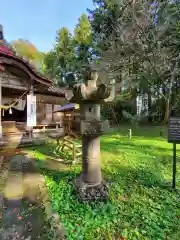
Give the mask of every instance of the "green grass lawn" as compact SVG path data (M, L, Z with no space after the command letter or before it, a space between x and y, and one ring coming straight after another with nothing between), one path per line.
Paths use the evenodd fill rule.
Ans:
M132 129L132 138L130 141L127 136L128 128L123 128L117 132L106 135L101 138L102 168L104 178L108 180L110 184L110 199L108 203L95 203L90 205L79 203L76 198L72 181L76 175L81 169L81 165L69 166L59 166L54 169L48 170L43 164L47 158L52 149L50 145L36 147L36 154L43 172L46 176L46 181L52 200L53 207L60 215L69 239L88 240L94 239L109 240L113 239L144 240L168 240L180 240L180 194L179 190L180 184L180 147L177 147L177 191L171 191L172 169L172 144L167 144L166 132L163 128L163 137L160 137L160 127L152 128L138 128Z

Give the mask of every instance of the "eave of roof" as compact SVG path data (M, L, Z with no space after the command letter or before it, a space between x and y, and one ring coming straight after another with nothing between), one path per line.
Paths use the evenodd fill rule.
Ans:
M52 84L53 82L53 81L38 73L36 69L29 63L30 62L21 57L14 55L14 54L10 49L9 52L7 47L0 48L0 49L0 63L7 63L8 65L8 61L9 59L14 60L14 64L15 62L17 66L18 66L20 62L20 64L24 65L25 68L27 68L27 70L31 72L31 73L35 78L37 80L45 82L48 84ZM4 51L3 48L7 50ZM20 66L18 67L20 68L22 67ZM7 62L6 60L7 58ZM23 70L25 70L24 68Z
M54 84L53 85L53 81L43 76L37 72L37 71L28 61L21 57L15 55L12 50L5 46L1 45L0 46L0 65L0 71L4 71L3 63L4 64L6 64L13 65L21 69L27 73L29 75L33 76L37 82L44 85L45 87L44 92L43 90L41 91L46 93L46 94L50 95L52 94L56 96L62 96L64 97L67 90L66 88L61 88Z
M65 94L67 90L66 88L61 88L55 85L51 85L48 89L48 92L58 94L58 95L65 96Z

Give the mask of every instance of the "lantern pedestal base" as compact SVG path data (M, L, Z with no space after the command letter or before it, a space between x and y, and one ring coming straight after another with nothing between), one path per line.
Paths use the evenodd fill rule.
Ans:
M78 197L79 201L84 202L100 201L106 202L108 200L109 192L107 184L103 179L102 182L100 184L94 185L86 183L83 181L81 176L78 176L75 180L75 185L77 197Z

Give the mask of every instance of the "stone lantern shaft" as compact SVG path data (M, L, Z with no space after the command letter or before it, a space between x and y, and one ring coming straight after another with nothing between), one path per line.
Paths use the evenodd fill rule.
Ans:
M100 135L92 134L88 135L83 135L82 138L82 170L83 168L82 174L82 178L85 183L94 184L92 185L100 184L102 180L101 174L100 161ZM82 104L80 108L81 117L83 121L100 121L100 105L98 104Z

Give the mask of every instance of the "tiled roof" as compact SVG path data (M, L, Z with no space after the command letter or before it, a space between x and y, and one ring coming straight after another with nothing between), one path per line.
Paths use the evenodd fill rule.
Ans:
M53 81L45 77L38 73L36 69L28 61L22 57L17 56L14 52L5 42L1 40L0 43L0 57L4 57L0 59L0 71L4 71L3 63L8 63L9 61L8 59L14 59L17 64L18 62L22 64L29 70L33 73L36 78L37 81L44 80L42 81L47 82L47 87L48 87L46 91L50 93L56 94L60 96L65 96L65 91L66 93L67 88L61 88L54 84L53 85Z
M67 92L67 88L61 88L55 85L53 85L49 87L48 90L49 92L56 93L60 95L66 96L65 95L66 90Z
M13 51L9 48L7 46L3 45L0 44L0 52L4 54L10 55L10 56L14 55Z
M18 64L18 62L24 65L27 69L31 71L36 78L38 82L38 78L40 80L42 80L50 84L51 82L52 84L52 80L49 79L42 75L38 73L36 69L29 63L30 62L26 60L22 57L20 57L16 55L15 54L8 46L2 44L4 43L0 42L0 58L1 56L4 57L6 59L12 59L16 61ZM3 60L0 62L3 63Z

